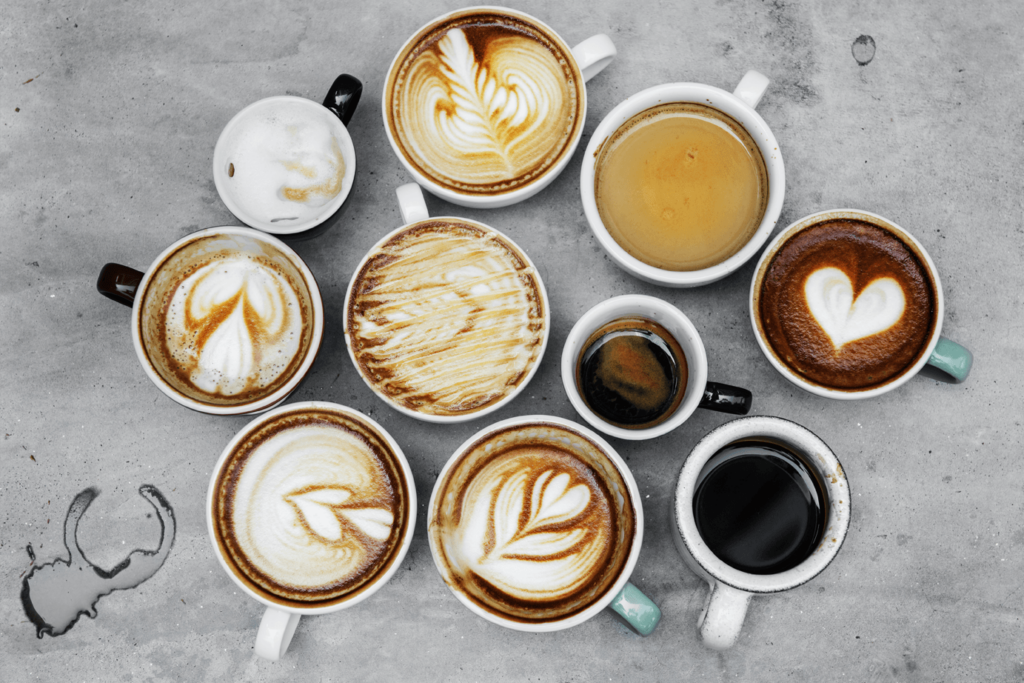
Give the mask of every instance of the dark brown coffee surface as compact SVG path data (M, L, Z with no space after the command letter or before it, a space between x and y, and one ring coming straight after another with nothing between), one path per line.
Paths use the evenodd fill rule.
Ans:
M803 378L829 388L852 391L871 389L884 384L901 374L918 360L926 348L936 325L936 287L918 255L894 233L866 222L841 219L825 222L799 232L780 248L765 271L756 303L764 336L780 361ZM905 310L897 322L883 331L847 343L838 348L812 313L805 294L805 284L812 274L826 268L839 269L850 281L854 302L872 283L891 277L901 288L905 298Z

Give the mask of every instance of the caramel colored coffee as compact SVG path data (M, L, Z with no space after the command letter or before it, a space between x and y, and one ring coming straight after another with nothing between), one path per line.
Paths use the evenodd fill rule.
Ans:
M459 12L415 37L394 62L385 91L385 116L390 132L405 159L424 176L457 193L486 196L501 194L526 186L560 162L571 147L581 126L585 95L582 76L568 48L554 35L525 17L486 10Z
M601 220L613 239L628 253L648 265L671 271L693 271L715 266L739 251L757 231L766 209L769 193L767 168L758 147L746 130L729 116L713 108L696 103L668 103L641 112L625 123L602 145L595 169L595 197Z
M582 611L605 594L617 580L627 562L635 530L635 518L629 492L618 471L596 445L575 432L553 425L538 424L512 427L484 437L465 452L437 486L429 533L434 554L448 583L483 609L507 619L532 623L562 619Z
M282 414L246 436L223 465L215 485L212 512L217 543L236 576L257 593L280 604L306 607L329 605L353 597L389 569L407 531L408 493L400 466L385 439L370 426L353 417L329 410L300 409Z
M865 222L844 219L827 221L798 232L780 247L765 269L755 304L762 332L776 357L800 377L825 387L845 391L865 390L880 386L901 375L923 356L936 327L936 286L917 251L890 230Z

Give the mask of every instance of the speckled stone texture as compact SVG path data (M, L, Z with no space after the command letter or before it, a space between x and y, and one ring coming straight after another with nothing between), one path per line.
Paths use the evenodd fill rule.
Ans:
M467 216L503 230L536 260L551 296L553 333L541 369L523 394L495 415L450 427L417 422L384 405L360 380L345 350L341 325L344 293L354 267L369 247L401 222L393 190L410 180L387 143L379 105L385 73L399 45L423 23L457 5L428 2L89 2L5 0L0 16L0 617L0 681L487 680L1015 681L1024 678L1024 471L1021 466L1024 198L1023 4L1010 2L926 3L598 0L590 4L522 1L516 7L544 19L572 44L606 31L620 50L614 64L590 82L587 130L569 167L549 188L527 202L499 211L465 210L428 197L431 212ZM238 224L216 194L210 168L216 136L235 111L262 97L287 93L319 100L341 71L357 75L366 87L350 128L359 159L355 189L339 222L316 240L296 245L323 288L327 318L322 353L292 400L333 400L369 413L396 437L407 453L423 505L410 553L389 586L351 610L302 620L287 657L275 664L257 659L252 648L262 608L237 590L218 564L207 537L203 504L211 469L225 444L248 420L195 414L165 398L146 377L132 350L128 310L97 295L93 282L108 260L144 269L171 242L202 227ZM509 631L474 616L451 595L433 566L425 534L425 504L443 462L465 438L494 420L541 412L578 420L561 387L557 358L570 327L592 304L624 292L664 297L689 315L705 339L712 379L752 389L756 414L783 416L805 425L831 445L846 468L853 493L853 523L844 548L824 574L792 592L753 600L739 643L724 654L703 648L695 631L707 587L684 567L670 539L668 509L681 461L700 437L729 417L701 410L672 434L647 442L612 441L634 472L646 511L645 540L632 580L663 608L664 618L655 634L641 639L608 612L566 632L533 635ZM878 399L839 403L802 392L773 370L755 345L746 304L754 264L711 286L680 291L647 285L621 271L606 256L586 225L579 196L579 165L590 132L615 103L644 88L669 81L696 81L731 89L751 67L773 79L759 110L776 134L786 163L787 187L780 227L817 210L852 206L885 215L917 236L938 264L946 297L945 334L971 348L978 359L969 382L956 387L921 377ZM110 569L135 548L156 549L160 527L138 487L153 483L175 508L178 535L165 566L138 588L109 595L62 637L37 639L18 599L31 543L40 563L64 555L61 525L72 498L90 485L102 491L80 523L80 543L93 564ZM859 35L872 36L877 51L863 67L852 50Z

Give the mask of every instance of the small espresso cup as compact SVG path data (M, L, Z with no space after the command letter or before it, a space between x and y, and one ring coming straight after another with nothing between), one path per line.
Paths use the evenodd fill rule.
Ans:
M613 61L617 51L608 35L597 34L570 49L559 34L535 17L510 8L485 6L460 9L435 18L416 31L399 50L389 69L382 98L384 127L395 154L416 182L433 194L457 205L476 208L504 207L527 199L549 185L567 165L582 135L587 111L586 83Z
M293 96L273 96L254 102L237 113L223 129L214 148L213 177L219 195L230 211L245 224L276 235L303 238L320 233L313 230L339 211L352 189L356 167L355 148L346 127L355 111L362 89L360 80L343 73L334 82L321 105L305 98Z
M345 345L361 377L376 395L403 414L428 422L455 423L483 417L512 401L536 374L550 335L550 314L547 294L539 273L527 254L504 234L482 223L458 217L430 217L419 185L409 183L395 190L405 225L384 236L359 262L348 288L344 309Z
M639 491L627 466L606 440L580 424L552 416L523 416L500 421L473 435L456 450L437 478L428 508L428 537L435 564L447 586L461 603L480 617L504 627L527 632L551 632L577 626L609 607L641 635L651 634L661 617L660 609L629 581L643 541L644 520Z
M844 400L871 398L896 389L925 368L932 377L954 383L966 381L974 360L971 351L941 335L945 302L937 268L919 241L893 221L863 210L841 209L818 212L797 220L779 233L761 255L752 281L749 298L751 324L758 344L768 361L790 382L815 395Z
M707 380L708 368L707 356L700 335L690 320L676 307L661 299L644 295L623 295L603 301L591 309L578 320L568 335L562 351L561 372L563 387L574 408L592 426L608 435L628 440L643 440L658 437L671 431L687 420L698 407L738 415L746 415L752 407L752 394L748 390ZM672 394L681 394L655 424L638 428L615 424L593 410L581 392L581 361L597 333L614 321L622 321L627 328L631 320L653 322L673 337L684 357L673 363L686 368L685 386L677 386ZM656 357L650 356L647 368L638 364L635 352L631 352L632 357L621 363L613 359L609 361L613 374L622 376L607 383L625 383L633 391L617 392L613 399L620 404L628 403L627 394L646 388L652 372L660 373ZM625 376L635 364L635 377ZM671 340L662 340L670 344L660 344L663 348L670 349Z
M614 108L600 123L591 136L581 167L580 188L585 215L592 231L602 246L620 267L644 281L670 287L694 287L717 281L732 273L752 257L767 241L780 215L785 191L785 171L778 143L765 121L755 110L770 81L757 71L748 71L732 93L712 86L694 83L674 83L655 86L633 95ZM744 129L757 148L763 161L766 175L767 199L760 222L742 247L720 262L695 270L672 270L647 263L631 253L612 236L602 219L596 196L597 167L604 145L615 138L617 132L636 117L654 108L677 103L698 105L712 109Z
M219 416L261 413L282 402L298 386L314 362L322 341L324 313L320 290L309 268L289 246L272 236L246 227L216 227L189 234L163 251L145 273L113 262L102 267L96 286L102 295L132 308L131 333L136 354L149 379L169 398L190 409Z
M232 581L251 598L267 606L256 637L255 654L276 661L285 654L301 616L332 613L361 603L380 589L398 570L410 546L417 513L416 493L412 472L399 445L378 423L355 409L327 402L303 402L280 407L250 422L228 443L212 473L206 501L207 528L216 557Z
M697 444L684 461L678 480L672 509L673 529L672 538L682 558L692 571L709 583L709 592L697 625L703 643L714 649L726 649L735 644L741 630L751 597L786 591L806 583L823 571L836 556L845 538L851 518L849 486L841 464L828 446L810 431L795 423L776 417L757 416L737 419L712 431ZM701 534L695 516L694 501L710 460L725 448L750 441L765 442L781 447L800 460L809 475L815 479L826 500L820 538L805 559L786 570L768 574L744 571L729 564L715 554ZM756 520L749 520L758 527L748 531L752 535L764 536L768 531L768 525L777 523L774 516L763 514Z

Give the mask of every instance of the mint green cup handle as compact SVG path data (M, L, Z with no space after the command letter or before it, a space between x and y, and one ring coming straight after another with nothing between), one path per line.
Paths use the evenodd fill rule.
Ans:
M610 608L626 621L636 631L643 636L649 635L657 626L661 618L661 612L657 605L646 596L635 586L631 583L627 582L623 589L614 598L610 604Z
M940 338L927 362L931 366L943 372L951 378L953 383L962 383L967 379L973 364L973 354L966 348L944 337Z

